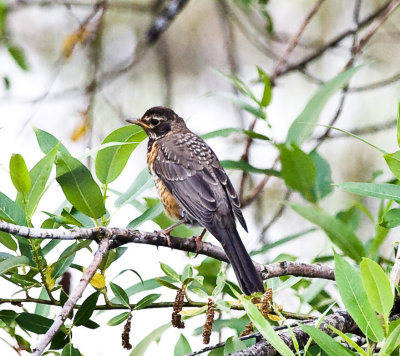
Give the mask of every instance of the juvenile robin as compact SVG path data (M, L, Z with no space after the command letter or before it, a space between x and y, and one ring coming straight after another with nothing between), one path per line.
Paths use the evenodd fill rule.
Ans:
M212 149L198 136L188 129L183 119L172 110L165 107L158 106L150 109L138 120L127 120L127 122L138 125L143 128L149 137L147 159L149 169L154 179L157 190L166 212L171 218L180 220L173 227L180 223L193 223L197 222L212 234L221 244L233 268L242 291L247 295L257 292L264 292L263 282L244 246L238 233L236 227L235 217L247 232L247 226L241 211L238 196L226 173ZM205 229L200 237L204 235Z

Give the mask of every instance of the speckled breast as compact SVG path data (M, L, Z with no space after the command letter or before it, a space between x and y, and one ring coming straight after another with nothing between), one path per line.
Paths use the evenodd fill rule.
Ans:
M163 183L161 179L157 176L154 170L154 164L157 154L157 141L150 143L149 144L147 156L147 162L154 181L156 186L157 191L160 199L164 207L166 214L172 219L182 219L181 210L178 203Z

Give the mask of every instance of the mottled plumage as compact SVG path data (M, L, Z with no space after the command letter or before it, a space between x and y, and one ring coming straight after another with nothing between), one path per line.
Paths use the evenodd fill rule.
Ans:
M186 222L192 223L196 221L216 237L223 247L234 270L242 290L247 294L259 291L264 292L263 283L250 258L244 246L236 229L235 216L247 232L247 226L241 211L238 196L233 186L215 154L212 150L203 140L188 129L183 120L170 109L162 107L154 107L146 112L140 120L130 121L143 127L150 139L148 146L148 165L154 179L162 202L168 215L177 219L184 218Z

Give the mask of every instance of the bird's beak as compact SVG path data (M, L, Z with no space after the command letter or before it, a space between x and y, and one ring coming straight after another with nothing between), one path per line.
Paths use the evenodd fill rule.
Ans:
M128 123L140 126L142 126L142 124L140 120L138 119L126 119L126 123L127 121Z

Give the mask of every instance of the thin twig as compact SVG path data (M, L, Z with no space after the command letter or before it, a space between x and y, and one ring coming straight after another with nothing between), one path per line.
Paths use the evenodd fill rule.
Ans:
M317 12L324 1L325 0L317 0L312 8L304 19L300 26L298 30L290 40L288 46L276 65L270 78L271 82L274 82L276 78L281 72L283 67L287 62L290 55L297 45L303 33L313 17Z

